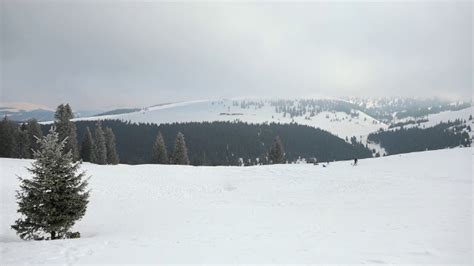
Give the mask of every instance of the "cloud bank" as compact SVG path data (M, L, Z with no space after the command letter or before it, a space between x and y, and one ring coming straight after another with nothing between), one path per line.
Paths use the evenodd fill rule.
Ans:
M405 96L471 98L472 89L472 2L466 2L402 3L390 2L327 3L323 2L281 3L197 3L143 2L139 3L111 2L21 2L8 0L1 3L1 98L2 102L27 101L54 106L61 102L68 102L81 108L92 108L112 106L142 106L164 102L223 97L312 97L318 95L345 96Z

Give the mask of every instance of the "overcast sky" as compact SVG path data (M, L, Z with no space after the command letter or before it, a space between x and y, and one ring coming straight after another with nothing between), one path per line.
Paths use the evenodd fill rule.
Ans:
M258 3L118 3L89 1L37 3L1 0L1 102L30 102L52 106L68 101L75 108L88 108L150 105L164 102L229 97L282 97L301 98L321 95L334 96L435 96L470 99L472 92L472 2L357 2Z

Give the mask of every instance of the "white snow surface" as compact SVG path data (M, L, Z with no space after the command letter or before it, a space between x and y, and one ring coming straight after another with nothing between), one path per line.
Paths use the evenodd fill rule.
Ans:
M306 125L323 129L342 138L355 136L357 137L368 134L382 128L387 128L387 126L364 113L360 111L353 111L359 113L359 117L351 118L348 114L341 112L322 112L313 117L307 119L303 116L291 118L288 114L285 118L282 113L277 113L274 108L268 102L261 108L243 108L233 105L234 101L240 102L244 100L202 100L161 105L154 107L145 108L141 111L123 114L83 118L79 118L74 120L93 120L116 119L126 121L162 124L163 123L229 121L237 121L251 123L270 123L272 122L286 124L293 122L302 125Z
M9 227L18 216L16 212L15 193L19 183L15 175L29 176L25 168L32 160L0 159L1 220L0 241L0 265L20 265L36 263L72 265L76 264L201 263L335 263L368 264L386 263L401 264L472 264L472 180L473 150L469 148L457 148L360 160L356 168L348 161L335 162L326 167L303 164L244 167L202 167L159 165L128 165L102 166L85 163L82 167L92 176L90 180L91 196L87 214L73 227L83 235L81 239L45 241L21 241Z

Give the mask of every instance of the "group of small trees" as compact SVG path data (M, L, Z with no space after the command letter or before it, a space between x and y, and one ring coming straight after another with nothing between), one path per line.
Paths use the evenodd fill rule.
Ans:
M99 121L95 130L95 142L89 129L87 129L81 146L78 146L76 124L70 120L74 118L73 112L69 104L62 104L57 107L55 114L55 120L53 125L58 136L58 140L65 141L64 148L65 152L71 151L72 157L74 161L81 159L84 161L100 164L119 164L119 158L116 147L116 141L114 133L111 128L108 127L103 130ZM0 122L0 157L19 158L33 158L33 151L39 148L36 139L43 136L41 128L38 122L33 119L23 123L18 124L9 120L6 115Z
M97 122L94 134L95 138L93 138L89 128L87 128L80 149L77 142L76 126L71 120L74 116L71 107L67 104L58 106L55 115L55 120L54 124L60 140L65 140L65 152L71 151L74 160L78 160L80 158L84 161L99 164L119 164L119 157L117 152L115 136L111 128L102 129L100 121Z
M96 124L94 133L95 139L92 136L91 130L87 126L81 146L81 157L85 162L89 162L99 164L119 164L119 158L116 147L116 141L115 136L112 129L108 127L103 130L101 124L99 120Z
M43 135L40 126L37 121L33 119L29 120L25 123L18 125L6 117L4 117L0 124L0 157L21 158L32 158L33 155L32 150L38 149L38 145L35 138L41 138Z
M162 134L159 132L156 138L152 148L152 163L159 164L168 164L185 165L189 165L190 163L187 152L186 142L184 136L181 132L178 132L175 142L173 153L169 157L167 150Z

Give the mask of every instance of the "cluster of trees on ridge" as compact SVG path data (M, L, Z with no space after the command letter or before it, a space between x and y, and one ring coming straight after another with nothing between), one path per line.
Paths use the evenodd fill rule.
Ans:
M304 99L282 100L249 100L233 101L232 106L238 106L243 109L259 109L268 106L275 108L275 112L291 117L312 117L323 111L332 112L343 112L354 118L358 116L357 109L382 122L390 124L394 118L400 119L410 117L418 118L445 111L455 111L467 108L471 106L471 102L458 102L454 103L436 98L428 99L394 98L366 99L364 98L352 98L347 100L327 99Z
M381 131L369 134L368 140L378 143L383 147L389 155L404 153L417 151L432 150L462 146L466 147L471 145L471 141L468 133L472 129L461 120L456 120L454 121L449 121L445 123L441 123L433 127L425 128L411 127L413 128L406 128L402 127L398 129L394 130Z

